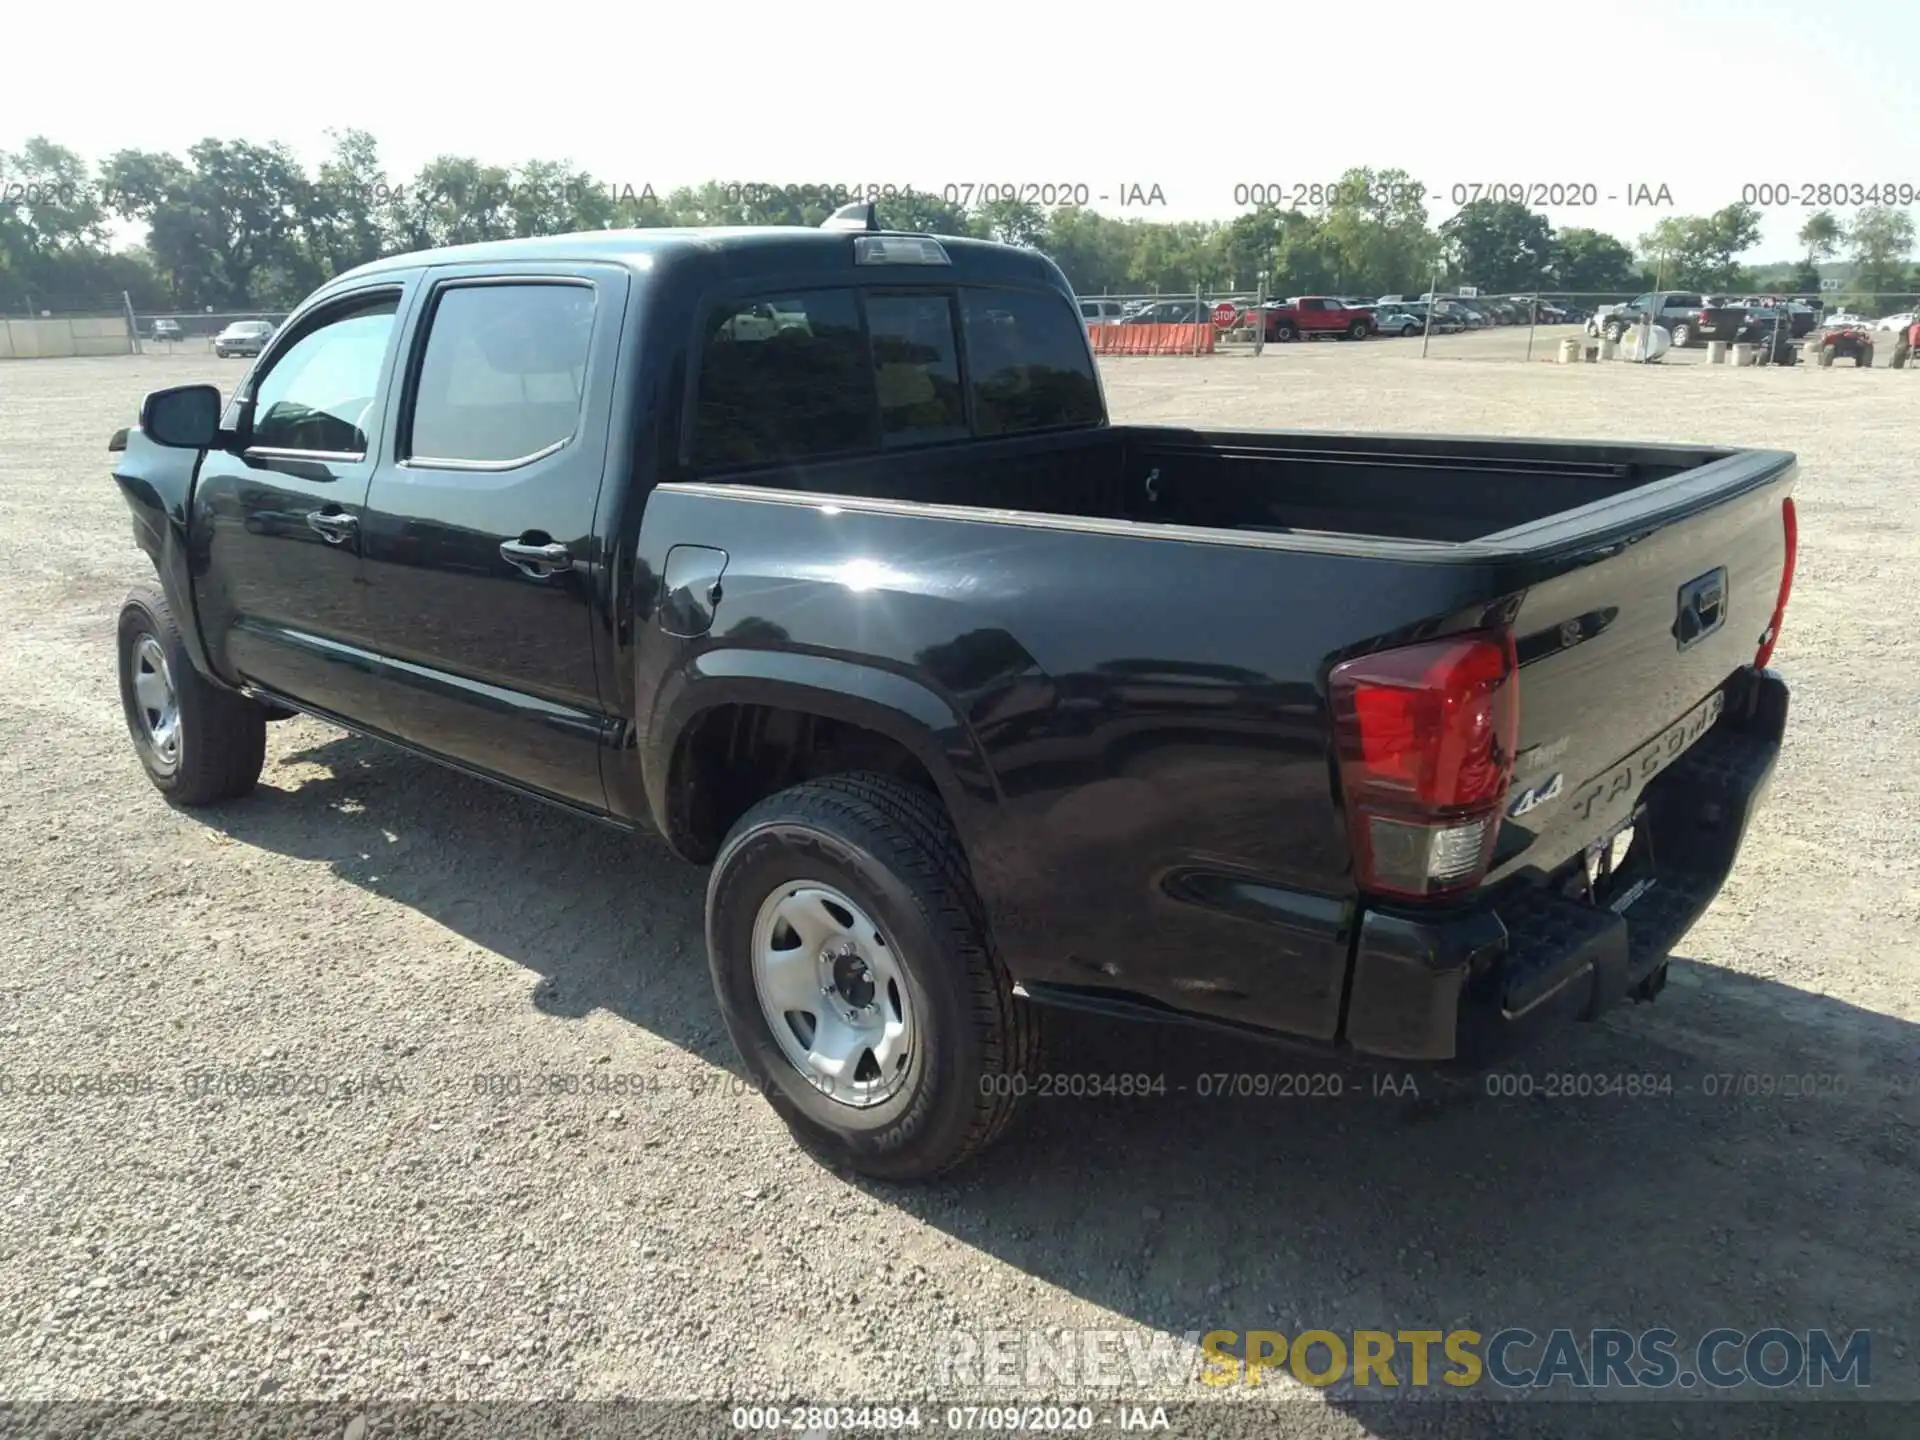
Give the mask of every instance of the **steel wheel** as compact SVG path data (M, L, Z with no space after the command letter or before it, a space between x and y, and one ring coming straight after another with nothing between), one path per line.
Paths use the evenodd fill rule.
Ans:
M905 1082L917 1037L908 988L893 950L872 920L839 890L813 881L798 881L777 887L760 905L751 937L754 988L772 1035L787 1060L824 1095L844 1105L863 1109L889 1099Z
M180 719L178 695L164 651L157 637L149 633L141 636L131 657L132 685L138 714L143 727L145 741L152 753L158 768L168 774L178 767L180 755Z

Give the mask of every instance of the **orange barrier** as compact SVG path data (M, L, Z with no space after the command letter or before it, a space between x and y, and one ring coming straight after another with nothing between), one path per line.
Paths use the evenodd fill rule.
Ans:
M1112 324L1088 326L1088 334L1095 354L1164 355L1209 355L1214 353L1216 332L1212 324Z

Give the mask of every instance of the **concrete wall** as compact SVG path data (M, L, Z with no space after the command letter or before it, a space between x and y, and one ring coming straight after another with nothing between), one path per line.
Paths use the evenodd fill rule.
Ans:
M125 319L118 317L96 318L55 318L31 320L0 319L0 359L19 359L119 355L132 353Z

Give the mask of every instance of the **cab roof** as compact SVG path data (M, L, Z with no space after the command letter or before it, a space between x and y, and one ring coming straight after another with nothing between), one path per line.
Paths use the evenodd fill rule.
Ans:
M656 285L669 277L707 283L726 278L748 278L757 274L876 282L889 278L918 282L1022 284L1071 292L1057 266L1037 251L964 237L934 236L950 257L950 265L855 265L855 236L909 234L901 231L853 231L791 226L648 228L575 232L548 236L490 241L404 253L375 260L337 277L328 287L383 274L452 266L538 262L597 262L626 266Z

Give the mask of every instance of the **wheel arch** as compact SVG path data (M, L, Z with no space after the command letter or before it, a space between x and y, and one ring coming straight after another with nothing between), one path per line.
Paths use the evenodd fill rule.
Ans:
M698 864L710 860L735 819L765 795L805 779L855 770L879 770L921 785L941 801L967 851L998 795L990 769L973 732L953 703L918 679L876 666L825 655L721 648L703 651L661 688L641 759L647 803L658 829L677 854Z
M202 636L193 593L193 566L187 516L193 478L190 472L182 485L180 478L158 470L149 476L131 468L113 474L132 515L135 542L153 564L156 583L174 617L184 645L195 669L212 683L231 688L214 670Z

